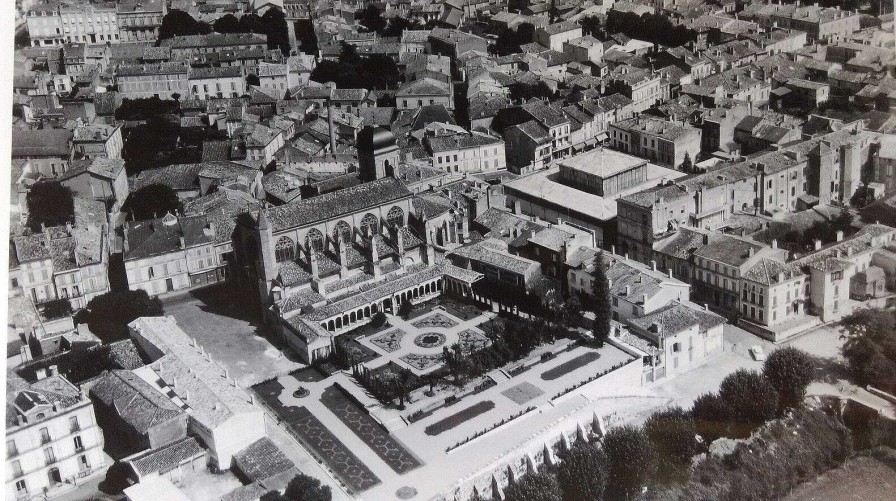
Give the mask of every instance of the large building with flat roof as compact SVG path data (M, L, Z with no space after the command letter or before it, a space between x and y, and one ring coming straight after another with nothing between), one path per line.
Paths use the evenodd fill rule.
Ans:
M600 148L575 156L559 161L560 175L561 181L589 192L602 196L611 196L621 191L643 183L647 178L647 161L643 159L604 148Z

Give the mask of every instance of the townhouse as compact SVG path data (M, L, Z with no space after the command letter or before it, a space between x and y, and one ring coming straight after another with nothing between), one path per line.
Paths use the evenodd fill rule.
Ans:
M189 75L189 65L182 62L165 62L156 64L130 64L117 66L113 71L118 90L122 97L132 99L149 98L153 97L161 99L174 99L176 93L180 97L186 97L190 96Z
M120 210L128 196L129 190L124 161L119 159L93 158L73 161L70 168L63 174L59 178L60 183L71 190L74 197L90 199L108 204L113 213Z
M190 90L190 96L195 99L206 100L212 98L236 98L246 94L246 82L240 66L230 66L228 67L200 67L190 68L188 75L188 83Z
M91 481L106 472L103 434L97 423L92 402L77 387L56 372L56 366L51 366L47 376L30 384L12 372L9 373L7 382L6 457L6 499L45 499L73 489L76 485Z
M582 29L576 22L570 21L564 21L557 23L548 25L535 30L535 42L547 48L555 51L562 52L564 43L581 38L583 34Z
M507 168L504 139L475 131L452 130L445 128L424 137L423 144L432 158L433 166L438 169L451 173L462 173L492 171Z
M692 126L646 116L642 116L613 123L609 127L609 144L615 149L648 159L661 165L674 169L681 165L686 155L694 162L701 150L701 130Z
M120 159L123 151L122 125L94 123L77 126L73 131L72 144L73 152L83 159L90 159L102 158L109 159Z

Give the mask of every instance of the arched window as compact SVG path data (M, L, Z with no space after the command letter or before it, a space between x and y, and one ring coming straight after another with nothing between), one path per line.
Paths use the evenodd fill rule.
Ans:
M275 251L276 261L279 262L288 261L294 259L295 255L295 245L292 239L284 236L278 240L275 246Z
M342 237L342 241L346 243L352 243L352 229L350 225L344 221L340 220L337 223L333 231L333 237L334 241L338 241L340 235Z
M388 226L391 227L404 226L404 213L401 208L396 206L389 210L386 221Z
M324 236L319 230L312 228L307 235L307 239L309 243L311 249L319 252L324 250L324 246L325 242Z
M368 212L362 219L360 225L360 229L363 235L367 237L370 237L377 234L378 230L378 218L374 215Z

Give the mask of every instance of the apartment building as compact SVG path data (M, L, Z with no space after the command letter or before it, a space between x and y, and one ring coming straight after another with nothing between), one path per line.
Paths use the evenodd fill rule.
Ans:
M861 29L861 15L856 12L845 11L838 8L820 7L816 4L802 6L798 4L751 4L746 6L741 15L745 19L753 20L764 27L775 27L788 28L805 32L809 42L834 43L846 39L855 32Z
M72 141L72 150L82 158L87 159L103 158L108 159L120 159L122 154L123 146L122 129L121 125L97 123L80 125L74 129Z
M73 161L69 170L59 177L60 183L71 190L74 197L90 199L109 204L112 212L116 212L120 210L129 193L124 161L119 159L94 158Z
M583 34L582 29L575 21L564 21L557 23L548 25L535 30L535 41L541 45L555 51L562 52L564 43L581 38Z
M706 240L701 247L694 251L695 276L693 295L697 303L705 303L726 314L737 314L740 305L741 278L746 270L750 268L761 259L773 259L783 262L787 256L786 250L763 245L757 242L728 235L718 235L710 241Z
M253 49L258 50L265 50L267 46L266 36L252 33L209 33L211 34L199 35L177 36L161 41L160 47L167 47L173 60L187 60L195 55L215 52L219 53Z
M119 0L117 7L117 17L120 39L123 42L156 41L163 19L167 12L167 2L163 0Z
M133 290L141 289L152 295L223 281L225 274L224 265L220 264L215 247L215 225L204 216L184 216L178 217L168 213L164 217L150 220L124 223L123 257L129 288Z
M101 3L78 2L74 3L56 3L34 4L27 12L26 21L32 46L55 46L67 43L119 43L120 37L117 16L117 8L115 2Z
M118 91L123 98L136 99L155 97L161 99L173 99L175 94L183 98L190 96L189 75L189 64L181 62L167 62L155 64L137 64L119 65L113 71Z
M7 390L6 452L6 500L44 499L72 489L77 485L91 480L103 474L106 470L103 433L97 425L92 402L78 388L56 372L55 366L51 366L47 377L29 384L14 373L8 373Z
M424 137L423 144L430 154L435 168L451 173L459 173L493 171L507 168L504 139L479 132L455 131L442 129Z
M643 112L660 101L664 97L662 77L647 69L623 65L616 68L608 77L608 89L620 93L632 100L632 112L637 113Z
M240 66L230 66L228 67L204 67L190 68L188 78L191 98L205 100L211 98L236 98L246 94L246 82Z
M701 150L701 130L697 128L677 122L672 122L652 117L643 116L617 122L609 126L609 141L612 148L648 159L652 162L674 169L681 165L684 160L686 154L694 161Z
M61 298L68 299L73 309L83 308L94 296L110 291L107 275L109 250L104 227L105 210L100 202L79 201L75 210L83 210L89 204L93 206L92 211L98 212L96 220L91 224L84 223L73 226L62 226L46 228L40 233L12 238L16 256L20 264L20 286L35 304Z

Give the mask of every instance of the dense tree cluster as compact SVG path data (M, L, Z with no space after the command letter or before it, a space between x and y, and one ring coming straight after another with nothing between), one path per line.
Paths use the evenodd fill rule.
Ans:
M128 338L128 324L137 318L149 316L164 316L164 310L160 300L155 297L150 297L145 290L126 290L109 292L95 297L89 301L85 309L79 312L77 319L77 323L86 323L91 331L105 343L121 340Z
M831 221L816 221L810 226L802 230L792 228L789 224L773 223L766 229L756 235L757 239L770 244L772 240L776 240L779 245L795 252L803 252L813 249L815 240L819 240L824 244L829 244L835 242L839 231L846 237L855 233L857 228L853 227L854 215L849 210L843 209Z
M841 322L846 338L843 351L853 378L862 386L869 385L890 393L896 392L896 310L870 309L861 309L847 316Z
M401 81L401 73L395 62L390 56L381 54L359 55L353 45L343 44L343 49L338 61L324 60L320 61L312 72L310 79L321 83L334 82L338 88L395 89Z
M366 7L356 12L356 17L365 32L375 32L384 37L400 37L405 30L420 30L427 27L416 20L409 20L403 17L397 16L392 17L387 20L382 16L382 12L375 4L370 4Z
M673 23L668 16L661 14L644 14L640 16L630 12L611 10L608 14L606 25L606 33L611 34L622 33L632 38L674 47L681 46L696 40L696 32L680 24Z
M167 213L175 214L182 209L182 204L177 194L173 189L166 185L158 184L150 184L139 189L130 194L122 209L122 211L130 216L131 220L138 221L164 216Z
M270 7L262 16L252 13L247 13L238 18L231 14L227 14L217 19L211 24L196 20L186 12L176 9L170 9L163 19L158 40L161 41L175 36L196 35L208 34L213 32L224 33L253 33L265 35L269 49L279 48L284 55L289 55L290 51L289 30L284 14L278 7Z
M34 232L42 232L42 226L50 227L74 222L74 202L71 190L56 181L40 181L32 186L26 197L26 203L28 210L28 221L27 226Z

